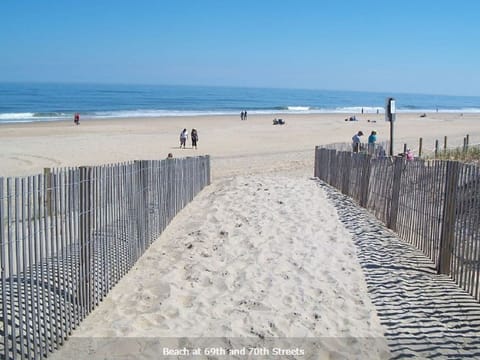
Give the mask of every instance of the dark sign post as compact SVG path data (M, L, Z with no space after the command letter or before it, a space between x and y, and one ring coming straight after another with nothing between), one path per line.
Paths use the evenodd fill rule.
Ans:
M394 125L396 113L396 110L395 99L390 97L386 99L385 112L385 120L389 122L390 122L390 140L389 155L393 157L394 141Z

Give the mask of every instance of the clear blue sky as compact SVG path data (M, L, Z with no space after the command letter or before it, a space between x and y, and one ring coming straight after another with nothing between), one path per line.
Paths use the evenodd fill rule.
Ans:
M216 85L409 92L437 94L480 95L480 0L401 0L393 1L357 0L62 0L0 0L0 81L35 81Z

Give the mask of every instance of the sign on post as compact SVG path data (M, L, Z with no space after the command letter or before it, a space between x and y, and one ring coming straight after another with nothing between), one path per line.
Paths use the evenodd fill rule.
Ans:
M385 110L385 120L389 122L390 122L390 140L389 155L393 157L394 141L394 125L396 114L396 103L394 98L389 97L386 99Z

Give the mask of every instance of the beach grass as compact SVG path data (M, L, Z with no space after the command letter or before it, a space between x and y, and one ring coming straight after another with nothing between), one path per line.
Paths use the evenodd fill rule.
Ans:
M437 159L446 160L454 160L463 162L468 163L480 163L480 147L471 147L466 150L462 148L450 149L445 150L438 153L436 157Z

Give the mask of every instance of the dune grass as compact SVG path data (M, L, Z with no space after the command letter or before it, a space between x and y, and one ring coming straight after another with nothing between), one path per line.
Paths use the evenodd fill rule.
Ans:
M444 160L455 160L464 162L469 163L480 163L480 147L469 147L465 152L463 148L449 149L443 151L439 151L436 158Z

